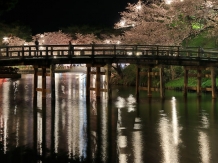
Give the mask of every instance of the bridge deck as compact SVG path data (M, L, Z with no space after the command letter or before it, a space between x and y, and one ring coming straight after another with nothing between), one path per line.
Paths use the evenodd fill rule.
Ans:
M72 45L70 48L69 45L39 45L39 51L37 51L35 46L0 46L0 62L2 66L29 65L50 65L51 63L56 64L72 64L76 63L85 64L91 64L124 63L131 63L141 65L156 65L160 64L165 65L195 66L218 66L218 50L208 49L204 51L198 48L187 48L185 49L179 46L169 46L147 45L113 45L105 44L101 45L95 44L88 45Z

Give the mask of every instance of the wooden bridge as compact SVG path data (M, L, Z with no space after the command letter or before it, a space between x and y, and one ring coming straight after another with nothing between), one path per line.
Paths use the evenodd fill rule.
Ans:
M32 45L28 46L0 46L0 62L1 66L7 66L30 65L34 66L34 92L41 91L43 92L43 98L45 98L46 90L46 74L46 69L50 67L51 84L54 88L54 70L56 64L86 64L87 68L87 96L90 96L90 90L96 91L96 97L100 99L100 92L105 91L109 93L108 96L110 95L110 71L112 63L128 63L137 65L136 88L136 95L138 96L140 90L148 90L148 96L151 97L151 92L155 90L161 91L160 92L161 97L164 97L164 87L163 70L165 66L172 65L183 66L185 70L184 81L184 95L187 95L188 85L188 76L197 77L198 81L197 85L194 89L197 91L197 95L200 96L203 89L201 86L201 79L206 76L202 72L202 70L208 69L212 72L206 77L211 77L211 88L206 89L212 92L212 98L216 98L215 70L218 65L218 49L205 49L193 47L185 48L178 46L141 45L126 45L118 44L120 45L110 44L91 44L87 45L40 45L36 51L36 47ZM152 77L157 75L160 76L160 84L159 88L152 87ZM140 83L140 76L147 75L148 79L146 87L142 87ZM101 88L100 77L102 75L106 75L107 88ZM96 78L95 87L90 87L91 74L95 74ZM37 75L42 75L42 88L37 88ZM159 73L151 72L154 67L159 67ZM188 74L188 70L197 70L196 74ZM147 72L140 72L143 67L149 68ZM91 67L95 67L95 71L91 71ZM39 74L38 68L43 69ZM101 71L103 66L105 71Z

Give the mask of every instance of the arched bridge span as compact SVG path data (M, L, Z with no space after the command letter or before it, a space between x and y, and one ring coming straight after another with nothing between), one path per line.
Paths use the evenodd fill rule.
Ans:
M185 48L178 46L141 45L126 45L118 44L120 45L110 44L89 44L85 45L41 45L37 49L34 45L22 46L0 46L0 62L1 66L33 65L36 77L38 74L38 68L43 68L41 76L46 77L46 68L50 68L51 77L54 76L54 64L87 64L87 96L90 89L96 91L96 97L100 97L100 92L105 91L109 92L109 85L107 85L107 89L100 88L100 76L104 73L99 69L107 64L107 70L104 74L107 74L107 83L109 83L110 73L110 67L112 63L128 63L137 65L136 89L136 93L138 96L140 90L147 90L150 97L151 95L151 90L160 90L161 97L164 97L163 70L164 66L171 65L184 66L185 70L184 81L184 94L187 94L188 84L188 72L191 68L197 70L197 74L191 75L197 77L198 81L196 88L194 88L199 96L202 90L201 85L201 79L205 76L200 72L204 69L209 68L211 72L210 76L212 81L210 91L212 91L212 98L216 97L215 91L216 87L215 82L215 69L218 65L218 49L205 49L193 47ZM160 67L158 74L160 76L160 88L152 88L152 84L151 80L153 76L157 75L157 73L152 72L153 67ZM147 87L141 87L139 79L141 75L147 75L148 79ZM96 83L95 88L90 88L90 74L96 74ZM143 66L148 68L148 72L139 72ZM91 67L96 67L96 72L91 72ZM35 90L46 90L46 88L38 89L36 83ZM36 82L37 78L33 81Z

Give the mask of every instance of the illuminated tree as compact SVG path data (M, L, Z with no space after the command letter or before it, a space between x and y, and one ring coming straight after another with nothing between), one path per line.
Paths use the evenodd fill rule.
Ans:
M198 34L203 31L210 29L214 32L216 30L217 18L217 1L213 0L209 1L201 0L166 0L165 2L155 1L155 3L147 3L140 1L135 4L128 4L125 11L121 12L121 20L115 24L115 28L124 28L123 42L129 43L150 44L172 45L181 44L183 40Z
M25 40L21 39L21 38L14 36L10 36L8 37L3 37L2 44L4 45L17 46L24 45L25 44Z
M84 35L80 33L76 33L75 36L74 40L73 38L73 43L76 44L91 44L95 43L93 44L99 44L103 42L97 38L94 34L86 34Z
M72 39L70 35L68 34L63 33L62 31L57 31L59 32L49 32L42 34L37 34L31 38L33 38L33 43L37 37L38 38L39 44L42 45L56 45L63 44L61 45L68 44L71 39Z

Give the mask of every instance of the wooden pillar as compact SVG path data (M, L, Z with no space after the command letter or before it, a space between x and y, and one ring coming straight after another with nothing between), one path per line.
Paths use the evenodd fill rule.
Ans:
M50 80L51 84L50 82L51 88L50 87L51 90L51 98L52 102L55 101L55 65L53 64L51 65L50 66Z
M42 156L44 160L46 157L47 150L45 149L47 149L46 146L47 142L46 144L46 134L47 136L46 132L47 134L46 130L47 132L46 121L46 98L43 98L42 101Z
M42 67L42 99L45 99L46 97L46 67Z
M188 82L188 71L185 67L184 70L185 68L184 73L184 84L183 95L186 96L187 96Z
M162 65L159 69L160 81L160 97L163 98L164 98L164 94L165 90L164 92L164 86L163 73L163 69Z
M86 83L86 96L87 98L90 97L90 77L91 73L90 75L91 71L91 67L88 67L87 65L87 70Z
M42 67L42 157L45 158L46 156L46 67Z
M197 96L200 97L201 95L201 70L198 69L197 72Z
M212 94L212 98L215 99L216 97L216 85L215 72L214 67L211 67L211 80Z
M38 142L37 144L38 136L38 126L37 122L38 124L37 107L37 93L38 77L38 68L34 67L34 80L33 93L34 91L33 96L33 143L34 155L34 159L38 159L37 158L38 149L37 151L38 148L37 146Z
M136 69L136 97L138 102L139 94L139 89L140 75L140 70L141 70L138 66Z
M55 66L56 65L52 64L50 66L50 75L51 89L50 87L51 91L51 157L53 160L55 152L55 148L54 143L55 145L55 139L54 135L55 131Z
M112 94L110 81L111 75L111 66L112 65L108 64L106 66L106 81L107 95L108 100L112 99L111 98L111 92Z
M96 67L96 84L95 88L96 94L96 99L100 99L100 68L102 67Z
M148 84L147 88L148 86L147 91L148 91L147 94L148 92L148 97L152 97L151 86L152 88L152 77L151 72L152 74L152 69L150 66L148 69L148 79L147 79L148 81L147 85Z
M38 79L38 68L36 67L34 67L34 86L33 90L34 94L33 93L34 99L35 97L37 102L37 93Z

